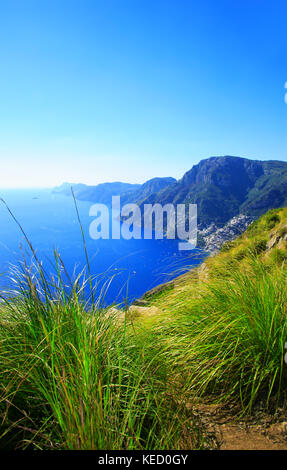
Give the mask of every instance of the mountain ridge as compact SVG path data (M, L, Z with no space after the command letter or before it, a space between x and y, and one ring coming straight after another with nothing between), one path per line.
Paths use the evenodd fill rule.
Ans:
M117 181L115 182L111 182L101 183L95 186L82 184L83 183L71 184L66 182L53 189L53 193L58 194L71 195L71 186L73 189L76 199L111 205L112 201L112 196L121 196L122 202L124 204L142 200L149 196L152 192L157 192L176 181L173 177L155 177L142 184L125 183Z
M98 202L111 203L111 195L121 195L121 204L132 203L139 204L143 214L144 204L186 204L197 204L198 224L200 244L204 247L212 246L212 249L218 249L223 242L246 229L249 223L268 211L268 210L287 206L287 162L276 160L253 160L243 157L226 155L224 156L213 156L202 160L185 173L178 181L171 177L163 178L154 178L141 185L134 185L126 183L104 183L95 187L82 187L86 185L79 185L75 193L77 198Z
M230 156L212 157L202 160L183 175L183 177L170 187L150 196L143 203L159 203L163 204L170 203L176 204L181 203L193 203L198 205L198 220L200 228L205 228L214 223L222 226L235 216L242 214L258 217L270 209L287 205L287 162L268 160L270 161L251 160L246 158Z

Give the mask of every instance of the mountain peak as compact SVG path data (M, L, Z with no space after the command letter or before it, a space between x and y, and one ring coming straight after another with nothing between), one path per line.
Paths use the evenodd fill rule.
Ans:
M184 175L180 180L148 198L145 202L167 204L192 203L197 204L198 216L198 222L201 227L206 227L213 223L223 226L227 221L242 213L255 218L271 209L287 205L287 162L251 160L241 157L226 155L224 156L213 156L202 160L188 171Z

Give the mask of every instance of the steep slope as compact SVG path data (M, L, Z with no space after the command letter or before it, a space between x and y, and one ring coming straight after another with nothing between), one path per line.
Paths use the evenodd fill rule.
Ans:
M269 410L273 418L286 420L286 387L287 383L286 364L287 318L286 314L287 296L287 208L271 210L250 225L246 231L233 241L225 244L217 255L207 258L203 264L169 283L146 293L132 312L133 326L143 333L147 349L149 334L158 342L152 353L166 359L169 368L169 376L181 383L186 393L186 398L192 410L198 405L209 406L222 403L222 410L231 411L229 418L239 413L253 417L253 424Z
M284 269L287 269L287 206L286 208L272 209L255 221L250 224L246 230L233 240L226 241L222 246L220 251L214 256L210 256L198 267L193 269L189 272L179 276L172 281L166 283L156 287L145 294L134 304L143 305L153 305L165 311L180 305L180 299L185 300L189 302L189 296L194 295L199 285L198 282L204 282L209 278L214 278L222 276L224 278L228 277L228 273L232 270L234 265L240 269L245 270L249 263L256 258L265 265L268 271L272 266L283 265Z
M143 201L152 194L157 193L164 189L169 187L173 184L176 183L176 179L171 177L156 177L147 181L143 184L135 191L129 191L125 193L121 196L121 200L122 204L129 203L139 203Z
M157 193L148 197L141 203L159 203L163 204L170 203L176 204L181 203L192 203L197 204L198 212L198 222L201 229L206 228L212 223L221 227L233 217L242 214L253 217L257 217L272 208L281 207L287 204L287 162L271 161L262 162L239 157L226 156L222 157L212 157L201 161L185 174L182 179Z

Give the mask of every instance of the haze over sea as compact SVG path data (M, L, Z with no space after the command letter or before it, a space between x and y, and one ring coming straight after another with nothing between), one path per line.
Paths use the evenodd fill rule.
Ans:
M191 251L178 251L178 240L133 239L129 240L122 239L92 240L89 235L89 226L94 218L88 215L92 202L77 201L78 208L85 236L92 274L97 275L105 274L105 280L114 277L105 296L105 304L118 303L125 299L130 302L139 297L148 290L161 283L168 281L201 261L203 255L197 250ZM51 189L0 190L0 196L4 199L23 228L44 266L47 272L54 272L53 261L53 248L58 251L70 276L75 272L79 273L86 265L86 261L83 243L74 203L72 197L52 193ZM22 261L21 248L26 252L26 259L31 261L32 256L29 251L23 235L4 205L0 204L0 287L9 287L7 273L11 264L15 265ZM120 224L115 219L113 223Z

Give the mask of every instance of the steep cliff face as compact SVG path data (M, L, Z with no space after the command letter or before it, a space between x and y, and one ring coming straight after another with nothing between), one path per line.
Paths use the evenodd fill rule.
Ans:
M176 204L181 203L193 203L198 205L198 222L201 229L207 228L211 224L216 224L217 228L223 227L230 219L241 214L256 218L270 209L287 205L287 163L274 161L255 161L244 158L229 156L213 157L203 160L186 173L181 180L154 194L145 199L142 203L159 203L163 204L170 203Z
M239 199L244 197L248 189L252 187L257 179L264 173L261 162L248 160L243 158L228 156L222 157L210 157L209 159L203 160L184 175L181 182L186 185L213 185L218 186L227 191L233 192L237 195Z
M147 181L134 191L129 191L121 195L121 200L122 204L131 203L139 203L144 200L152 194L157 193L166 188L176 183L176 179L171 177L157 177Z

